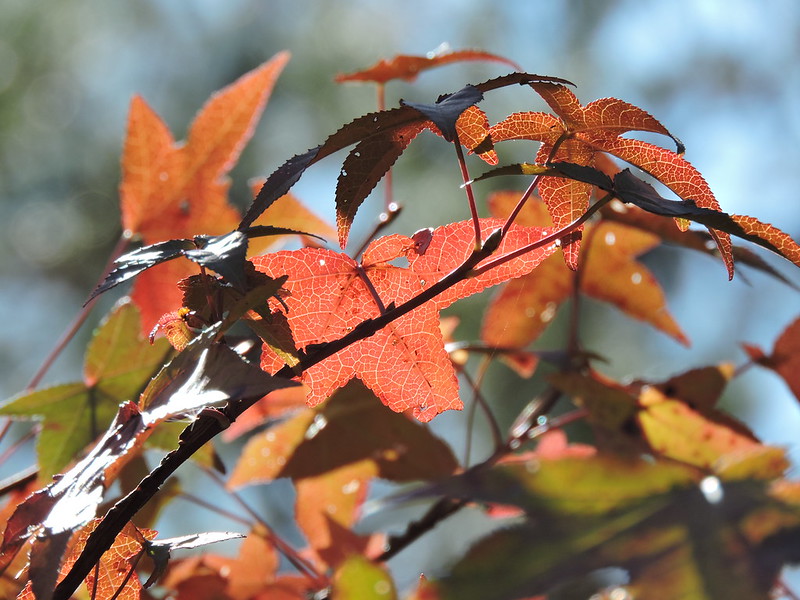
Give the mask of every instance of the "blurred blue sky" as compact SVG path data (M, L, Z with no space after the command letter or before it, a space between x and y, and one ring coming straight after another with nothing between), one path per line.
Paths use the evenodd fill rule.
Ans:
M234 173L234 202L244 206L246 178L266 175L289 156L317 144L342 123L374 108L374 91L368 86L335 86L335 73L353 71L398 53L423 54L447 41L453 48L476 47L507 56L529 71L570 78L583 102L612 95L646 108L687 144L687 157L706 177L725 211L755 215L800 238L800 111L795 107L800 90L800 2L793 0L699 0L674 4L655 0L539 1L407 0L399 4L369 1L140 0L127 2L4 0L0 13L0 311L6 320L0 331L0 397L8 397L20 391L83 301L119 232L116 190L119 157L130 96L141 93L181 139L193 114L212 92L284 48L293 54L255 136ZM681 250L657 250L647 262L669 288L670 308L694 343L689 351L606 308L584 333L614 359L608 370L618 376L661 377L691 366L744 359L737 342L747 341L767 347L800 310L799 293L757 272L728 283L721 265ZM769 373L754 371L744 376L729 401L752 418L758 433L798 454L800 411L785 386ZM416 157L403 158L397 170L419 168L422 156L434 166L398 183L398 196L409 208L395 226L406 234L420 226L455 219L446 212L420 214L425 198L458 197L457 174L449 157L437 163L441 147L426 139ZM401 97L426 101L437 95L506 72L496 65L466 64L424 73L415 86L402 82L389 85L390 103ZM331 220L336 165L324 163L308 173L297 189L303 198ZM528 94L502 92L484 102L494 120L514 111L540 108ZM65 381L79 377L84 333L55 367L48 381ZM799 284L799 271L779 261L770 261ZM361 228L371 222L365 206Z

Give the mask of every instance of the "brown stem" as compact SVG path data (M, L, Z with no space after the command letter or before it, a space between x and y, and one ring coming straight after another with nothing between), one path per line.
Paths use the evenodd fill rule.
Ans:
M41 380L64 349L72 339L88 317L95 302L98 297L94 297L86 302L82 308L61 336L54 347L45 359L43 363L32 377L25 390L30 391L36 388L40 384ZM120 238L112 251L110 256L96 285L95 288L102 283L113 267L114 260L120 256L126 248L129 242L129 238L124 235Z
M505 236L519 213L538 185L543 175L537 175L525 191L508 217L502 228L502 235ZM563 134L553 146L545 162L546 163L550 162L553 158L558 149L566 138Z
M100 557L111 545L116 536L130 519L146 504L172 474L208 442L225 429L224 420L202 415L182 432L178 447L164 456L159 465L141 481L139 485L110 509L88 538L83 551L54 591L53 600L68 600ZM412 311L469 276L477 264L484 260L496 250L500 237L498 232L489 236L481 248L473 251L462 264L439 281L404 303L390 308L382 315L364 321L343 337L331 342L307 347L306 352L294 368L286 366L276 373L274 377L291 378L356 342L371 336L391 322ZM229 424L259 400L261 396L252 398L245 398L222 408ZM553 234L550 243L569 232L563 230ZM591 208L598 210L602 201ZM461 507L460 503L453 511Z
M478 268L474 269L471 275L476 276L480 275L498 266L534 250L556 242L578 228L590 218L596 212L613 198L613 194L608 194L593 205L582 215L577 219L563 228L537 241L488 262Z
M475 243L474 248L478 249L482 246L480 222L470 176L468 170L462 147L456 132L453 140L463 181L463 186L466 192L475 232Z

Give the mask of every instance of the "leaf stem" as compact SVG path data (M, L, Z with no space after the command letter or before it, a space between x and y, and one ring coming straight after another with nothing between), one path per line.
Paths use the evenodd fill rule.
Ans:
M378 221L370 233L364 240L357 250L352 256L356 259L364 252L367 247L377 236L382 230L390 225L399 215L403 207L391 201L386 207L385 211L378 216Z
M505 236L516 218L523 207L538 186L543 176L541 174L535 176L531 183L525 191L508 217L502 228L502 235ZM553 146L545 162L549 163L553 158L558 149L566 138L563 134Z
M563 228L530 244L488 262L472 271L471 276L479 276L489 270L534 250L556 242L578 228L590 218L596 212L613 198L613 194L609 193L594 204L583 214L578 218Z
M211 478L219 487L229 494L232 499L263 529L264 537L299 571L305 574L314 585L321 589L329 585L326 577L317 571L313 564L305 559L288 543L275 533L273 528L245 502L237 492L228 488L216 472L206 467L201 467L205 474Z
M72 339L88 317L98 297L94 297L87 301L61 336L54 347L28 383L25 391L30 391L38 387L42 379L55 361ZM99 279L93 289L101 284L113 267L114 260L120 256L126 249L129 243L129 238L123 234L119 239L112 251Z
M479 218L471 180L461 144L457 132L455 132L453 143L454 144L463 181L473 222L475 233L475 249L479 249L482 245L481 234L481 230Z

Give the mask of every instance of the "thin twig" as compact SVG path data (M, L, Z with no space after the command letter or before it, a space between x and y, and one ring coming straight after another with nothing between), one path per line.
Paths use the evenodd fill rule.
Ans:
M476 250L482 246L480 222L479 218L471 180L461 144L457 132L455 132L453 143L455 147L464 187L467 197L473 223L475 232L475 242L474 246Z
M176 496L208 510L216 514L231 520L247 527L252 527L254 523L230 511L228 511L210 503L192 494L186 492L182 492Z
M38 387L42 379L55 361L75 335L88 317L96 301L97 295L86 302L59 339L54 347L28 383L25 391L30 391ZM130 239L124 235L119 239L112 252L94 289L102 283L113 267L114 260L120 256L126 248Z
M483 411L489 425L495 449L505 446L502 432L498 422L487 402L480 390L484 378L487 370L491 362L491 356L485 356L478 368L478 375L474 380L464 368L460 373L466 380L473 392L474 406L480 407ZM469 466L469 444L464 464ZM468 425L468 441L472 438L471 432L472 425Z
M458 499L443 498L438 501L418 520L410 523L403 534L389 537L387 543L387 548L376 560L380 562L386 562L423 535L433 529L436 525L462 508L466 505L466 501Z
M584 223L605 204L613 198L613 194L608 194L593 205L580 217L561 229L535 242L504 255L489 261L472 271L471 275L476 276L480 275L498 266L534 250L554 243L580 227Z
M378 221L371 232L367 235L362 243L352 255L356 260L362 254L368 246L378 235L382 230L390 225L399 215L402 210L401 206L391 201L386 207L385 211L378 216ZM391 171L386 173L388 176Z
M319 572L313 564L305 559L288 543L275 533L273 528L255 511L245 502L237 492L228 488L225 483L216 472L209 468L200 466L201 470L223 490L257 523L263 528L265 536L286 559L299 571L305 574L314 585L320 589L330 585L325 575Z

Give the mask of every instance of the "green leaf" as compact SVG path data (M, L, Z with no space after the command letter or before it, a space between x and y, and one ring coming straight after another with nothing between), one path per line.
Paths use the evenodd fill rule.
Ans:
M353 556L341 564L334 575L331 597L336 600L393 600L397 598L395 586L389 574L381 567L372 563L362 556Z
M169 354L170 348L166 340L159 340L153 345L140 336L139 313L134 305L125 303L118 306L99 327L91 341L85 358L84 381L60 385L17 396L0 407L0 414L15 418L24 417L42 419L42 429L37 442L37 455L41 476L46 478L60 471L85 447L96 439L110 424L122 402L130 400L136 402L139 394Z
M800 514L796 508L773 500L760 482L742 481L723 485L718 479L709 476L697 487L689 481L660 492L658 482L645 494L651 480L634 462L627 473L620 463L609 472L601 459L599 475L614 476L603 482L591 475L601 508L576 514L574 508L583 504L587 487L578 479L566 480L568 469L563 471L563 479L538 482L540 470L520 477L517 482L526 498L531 489L549 501L532 503L543 507L522 524L494 533L476 544L437 586L441 599L476 600L489 597L499 600L545 594L549 597L588 597L610 583L627 587L627 594L638 599L685 598L701 600L723 598L734 600L766 599L783 564L797 560L797 545L800 540ZM662 465L651 465L656 481L663 480ZM621 572L609 582L601 580L612 570ZM584 460L587 467L597 466L598 457ZM618 489L637 490L642 493L619 495ZM581 589L583 596L569 595L568 590ZM588 575L595 577L594 588L584 588L591 580ZM607 492L617 499L608 503Z

